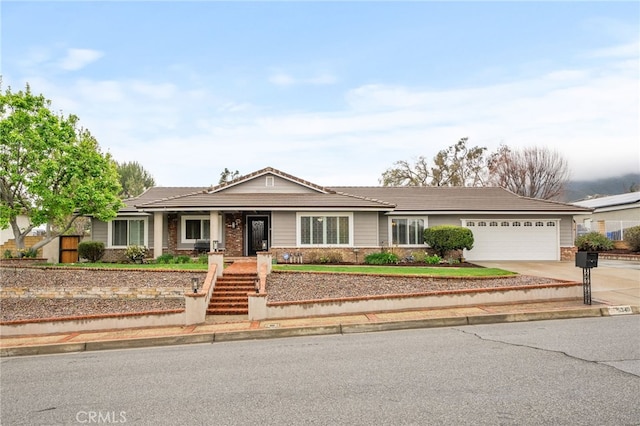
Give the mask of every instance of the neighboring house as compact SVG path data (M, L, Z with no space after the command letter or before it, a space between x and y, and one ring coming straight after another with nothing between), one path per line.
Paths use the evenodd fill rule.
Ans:
M10 225L7 229L0 229L0 245L3 245L9 241L15 239L13 230ZM18 215L17 220L18 226L23 230L29 226L30 222L28 217L24 215Z
M594 198L573 202L572 204L594 210L588 215L575 216L580 229L581 227L585 232L592 231L596 231L601 233L613 240L621 241L624 237L624 230L634 226L640 226L640 191L616 195Z
M224 248L226 256L251 256L267 248L280 263L286 258L307 258L311 251L329 250L340 252L344 261L362 260L366 254L390 247L402 252L404 256L427 249L422 239L425 227L445 224L460 225L472 229L475 240L474 249L465 252L465 258L472 260L548 260L573 259L575 234L573 216L591 210L569 204L525 198L501 188L431 187L323 187L271 168L266 168L214 187L184 188L153 187L135 199L128 200L116 219L109 222L92 221L92 239L104 242L111 256L133 244L148 246L155 258L164 253L193 253L195 241L207 239L211 250Z

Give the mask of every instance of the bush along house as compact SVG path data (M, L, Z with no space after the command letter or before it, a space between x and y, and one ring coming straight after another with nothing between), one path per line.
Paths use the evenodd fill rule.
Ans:
M573 260L575 234L573 215L589 213L590 209L569 204L522 197L499 187L323 187L269 167L214 187L153 187L138 197L127 200L115 219L108 222L92 219L92 239L104 242L107 249L104 261L120 260L127 246L140 245L149 248L149 257L157 257L163 254L194 254L200 251L222 251L229 257L255 256L257 252L268 250L278 262L312 262L320 258L344 262L361 262L367 254L392 247L401 257L429 250L423 241L424 228L446 224L467 227L472 230L475 239L473 248L464 252L466 260Z

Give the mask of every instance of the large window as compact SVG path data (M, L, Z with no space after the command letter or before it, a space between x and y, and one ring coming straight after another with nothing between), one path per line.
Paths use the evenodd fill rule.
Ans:
M311 215L300 215L299 220L299 240L301 245L350 245L350 216L313 214Z
M424 219L418 218L391 218L392 245L419 245L424 244Z
M129 218L127 219L115 219L110 222L110 245L113 247L125 247L133 245L147 246L146 229L147 219Z
M182 227L182 242L186 243L193 242L197 240L206 240L210 239L210 216L183 216L181 221Z

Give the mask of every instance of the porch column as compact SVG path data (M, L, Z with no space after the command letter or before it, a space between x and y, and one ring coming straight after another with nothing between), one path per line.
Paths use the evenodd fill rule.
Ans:
M213 240L218 241L220 246L222 242L220 239L220 226L219 211L210 211L210 252L213 252Z
M162 255L163 241L163 212L154 212L153 230L154 244L153 242L154 258L156 259Z

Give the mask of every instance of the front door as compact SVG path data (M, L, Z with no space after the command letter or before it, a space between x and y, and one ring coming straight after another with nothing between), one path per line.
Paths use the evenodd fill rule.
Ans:
M261 251L268 250L269 246L268 235L268 216L247 216L247 256L255 256L257 252Z

